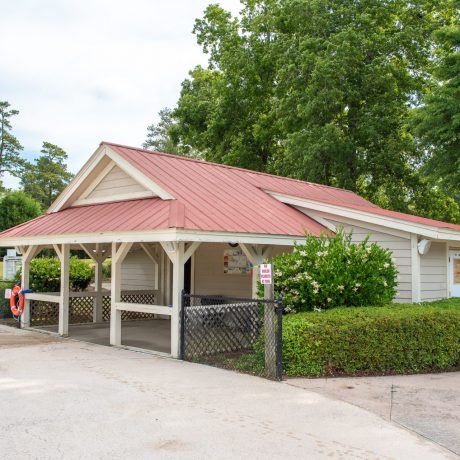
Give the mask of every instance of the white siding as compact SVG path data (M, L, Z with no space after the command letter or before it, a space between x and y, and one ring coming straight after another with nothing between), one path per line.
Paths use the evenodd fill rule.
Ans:
M147 190L135 180L116 165L110 170L110 171L86 198L88 199L101 198L141 192L145 192Z
M154 290L155 273L154 272L155 268L153 263L143 250L139 249L128 253L122 264L122 290Z
M385 233L383 229L379 231L369 229L364 226L353 225L346 223L342 223L336 220L331 222L337 226L343 226L346 232L353 231L353 242L361 242L366 236L370 235L369 241L377 243L382 247L391 250L399 273L398 278L398 287L395 302L412 302L411 258L411 243L409 233L406 238Z
M194 293L199 294L222 295L236 297L250 298L252 291L252 282L251 273L241 275L229 274L224 273L224 265L223 258L225 249L229 248L228 244L210 243L202 243L195 252L194 261Z
M430 301L448 297L447 296L447 266L446 243L432 242L430 249L427 254L420 257L421 273L421 301Z

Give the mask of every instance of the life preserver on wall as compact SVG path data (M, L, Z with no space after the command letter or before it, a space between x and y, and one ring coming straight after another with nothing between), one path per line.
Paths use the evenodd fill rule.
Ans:
M24 294L21 289L21 285L16 285L13 289L11 293L10 302L10 308L12 313L14 317L19 318L24 310L25 298Z

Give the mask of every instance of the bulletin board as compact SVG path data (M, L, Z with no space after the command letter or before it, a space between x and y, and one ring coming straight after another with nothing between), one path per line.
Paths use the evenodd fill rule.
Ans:
M224 249L224 264L223 268L224 270L224 274L234 275L245 274L249 273L252 268L252 264L248 261L247 257L240 248L235 248L231 249Z

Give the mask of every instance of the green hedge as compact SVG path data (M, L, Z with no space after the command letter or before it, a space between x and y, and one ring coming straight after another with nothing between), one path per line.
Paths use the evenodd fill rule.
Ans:
M56 258L36 258L31 261L30 268L30 288L35 292L58 292L60 289L60 261ZM90 284L94 274L94 268L89 260L70 257L69 270L70 289L76 291L84 291ZM19 282L21 278L21 270L19 270L15 278Z
M393 305L385 307L365 308L342 308L316 313L303 313L288 315L283 320L283 363L285 374L289 376L317 376L391 374L416 373L453 369L460 366L460 302L458 300L422 305Z

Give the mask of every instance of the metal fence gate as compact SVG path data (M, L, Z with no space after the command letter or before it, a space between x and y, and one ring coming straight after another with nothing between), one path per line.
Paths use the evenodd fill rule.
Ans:
M245 299L206 295L193 295L182 293L181 323L181 358L185 360L244 370L278 380L282 380L282 302L278 300Z

